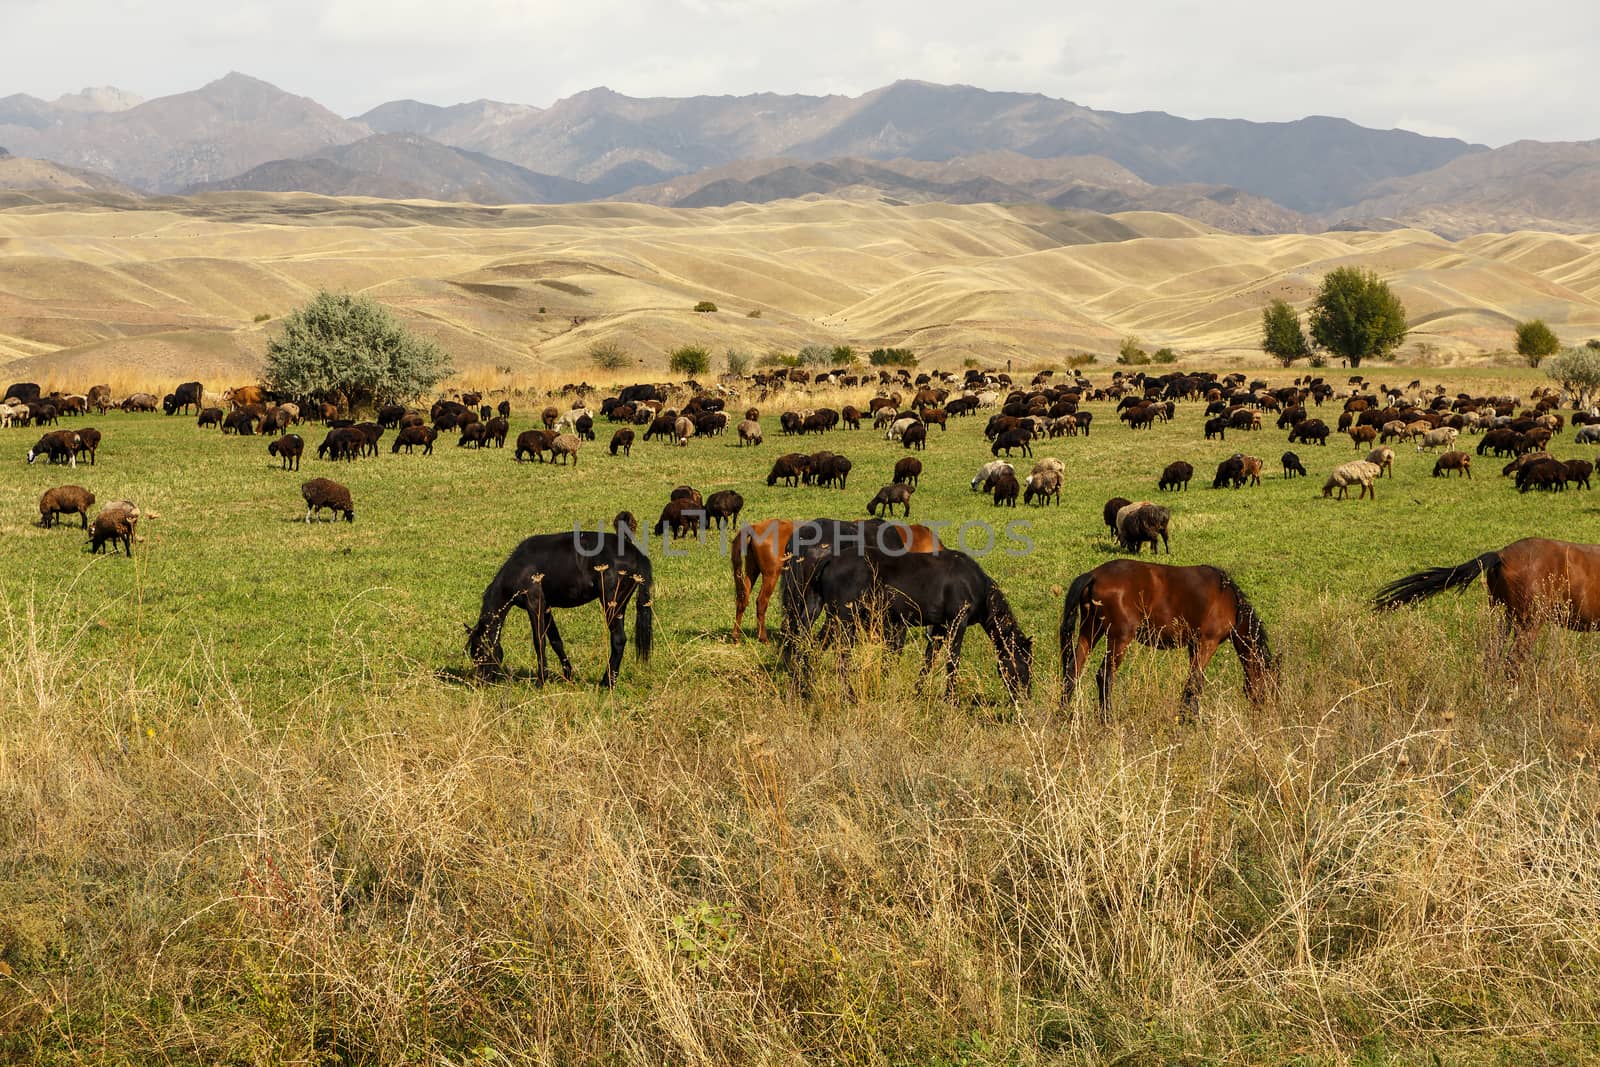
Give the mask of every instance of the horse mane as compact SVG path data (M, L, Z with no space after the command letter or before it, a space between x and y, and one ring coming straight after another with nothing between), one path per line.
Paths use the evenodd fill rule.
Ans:
M1271 650L1269 636L1262 620L1247 596L1229 572L1217 567L1212 567L1224 589L1229 589L1234 593L1236 601L1235 631L1243 641L1257 651L1262 667L1272 669L1277 661Z

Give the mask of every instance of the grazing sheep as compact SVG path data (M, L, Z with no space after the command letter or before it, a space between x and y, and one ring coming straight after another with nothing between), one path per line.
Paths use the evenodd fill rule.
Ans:
M94 467L97 449L102 439L102 434L98 429L91 427L84 427L76 431L76 442L74 448L75 458L80 458L87 452L90 464Z
M1171 489L1176 490L1186 491L1188 484L1193 477L1194 469L1192 465L1185 461L1173 461L1164 469L1158 484L1158 489L1164 491Z
M768 487L773 487L781 478L788 487L797 487L811 471L811 460L808 455L799 453L789 453L777 458L767 478Z
M1366 462L1376 464L1386 475L1392 479L1392 469L1395 456L1393 450L1386 446L1380 446L1370 451L1365 458Z
M44 456L50 464L65 462L72 467L76 467L76 456L79 442L76 434L69 430L59 430L46 433L26 454L26 462L31 465L39 456Z
M1046 471L1052 471L1065 478L1065 463L1059 459L1054 457L1046 457L1037 459L1030 473L1036 474Z
M1103 505L1103 520L1109 531L1113 544L1120 544L1116 523L1116 518L1121 509L1131 504L1130 500L1120 497L1113 497Z
M255 435L255 419L248 411L240 410L233 410L226 415L221 425L221 431L224 435L231 433L243 436Z
M810 455L810 471L801 479L823 488L834 486L842 490L847 488L848 475L853 465L847 457L829 452L820 452Z
M269 456L281 457L281 470L299 470L300 462L304 449L304 439L299 434L288 434L268 444Z
M1003 505L1015 508L1020 491L1020 486L1014 472L1007 472L999 473L994 479L991 489L994 505L998 507Z
M1380 475L1381 471L1377 465L1363 460L1358 460L1342 465L1335 469L1323 486L1323 497L1331 497L1337 489L1339 499L1346 499L1348 488L1352 485L1359 484L1361 489L1358 499L1370 496L1375 500L1374 480Z
M574 434L562 434L555 437L550 443L550 450L552 454L552 464L558 456L564 465L570 460L572 465L577 465L580 443L580 439Z
M673 498L667 503L654 529L657 534L664 534L670 528L674 540L689 534L697 534L706 517L706 510L700 500L691 498Z
M1377 441L1377 430L1370 426L1357 425L1351 428L1348 433L1352 440L1354 449L1358 451L1364 447L1372 447Z
M158 406L158 398L149 393L134 393L124 399L121 405L122 410L126 412L154 412Z
M543 453L552 449L552 444L556 435L553 430L530 429L521 433L517 440L515 455L515 460L520 463L526 451L530 460L535 459L544 462Z
M921 461L914 457L906 457L896 462L893 474L893 484L908 484L914 486L918 484L923 468Z
M108 542L114 555L119 541L131 559L131 544L140 514L139 509L131 501L119 500L106 505L94 519L90 539L91 553L100 553Z
M489 439L489 433L487 424L475 421L462 426L456 447L465 447L469 445L481 449L486 445Z
M695 435L696 429L693 420L685 416L680 416L674 421L673 437L676 444L681 447L687 447L690 438Z
M1307 477L1308 473L1298 455L1291 451L1286 451L1281 457L1280 461L1283 469L1283 478L1288 479L1298 476Z
M201 409L197 417L197 427L201 428L212 427L221 427L225 414L221 408L211 407Z
M1244 469L1243 455L1235 454L1219 463L1213 482L1213 488L1218 489L1228 486L1236 489L1244 485L1243 467Z
M608 447L611 455L616 456L620 450L624 456L631 456L631 447L634 441L635 433L631 428L623 427L615 431Z
M901 445L908 450L914 448L925 450L927 446L927 426L919 421L906 428L900 436Z
M88 510L95 502L94 494L81 486L65 485L49 489L40 497L39 508L41 515L40 526L47 528L59 523L59 517L64 514L80 513L81 528L88 529Z
M397 454L403 447L408 454L413 454L416 446L423 446L423 455L431 455L439 432L434 427L424 424L400 427L391 448L391 454Z
M910 501L914 491L912 486L900 483L883 486L866 506L870 515L878 515L880 511L887 516L892 516L894 507L899 504L904 510L904 517L909 517Z
M1114 520L1117 540L1129 551L1138 554L1146 540L1151 544L1153 555L1157 550L1157 539L1170 556L1168 533L1170 513L1166 507L1146 501L1130 503L1119 509Z
M1439 456L1433 469L1433 477L1445 477L1450 470L1459 471L1459 475L1471 479L1471 458L1469 454L1461 451L1449 451Z
M996 460L982 465L970 484L971 490L975 492L981 489L987 491L993 477L1002 471L1014 471L1014 466L1010 462Z
M721 490L712 494L705 502L706 515L719 530L726 522L730 523L734 529L738 528L740 514L744 504L743 496L732 490Z
M1574 443L1580 445L1600 442L1600 424L1587 424L1578 429L1574 438Z
M366 449L366 437L353 427L337 427L328 431L317 450L317 458L324 459L355 461Z
M550 430L555 430L560 414L559 409L553 406L546 406L541 413L541 420L544 428Z
M1419 436L1416 448L1418 452L1426 450L1434 450L1442 446L1447 449L1452 448L1459 434L1457 430L1451 427L1442 427L1437 429L1430 429Z
M509 432L509 420L503 416L496 416L489 419L486 424L488 440L492 441L497 448L503 448Z
M991 447L991 454L996 457L1003 449L1009 457L1013 449L1020 448L1024 456L1031 457L1033 453L1031 447L1032 433L1030 429L1017 429L1004 431L997 435Z
M746 445L757 446L763 443L763 432L759 422L752 419L747 419L738 424L737 431L740 448Z
M1590 489L1590 478L1594 470L1594 465L1583 459L1571 459L1563 462L1566 474L1566 481L1577 484L1584 489Z
M1060 506L1061 488L1064 480L1061 473L1053 469L1045 469L1037 469L1028 477L1023 493L1023 502L1030 505L1036 496L1041 506L1047 504L1053 496L1056 505Z
M310 524L314 513L326 508L333 512L333 521L337 521L337 516L342 513L346 522L354 522L354 509L351 494L348 488L329 479L320 477L302 483L302 494L307 506L305 522Z

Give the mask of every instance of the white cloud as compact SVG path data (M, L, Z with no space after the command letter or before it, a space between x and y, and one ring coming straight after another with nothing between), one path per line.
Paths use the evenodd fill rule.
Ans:
M963 82L989 88L1040 92L1109 110L1164 110L1186 116L1283 120L1328 113L1380 128L1399 126L1495 144L1521 138L1586 139L1600 136L1589 100L1589 59L1600 25L1592 0L1521 0L1512 15L1474 0L1348 0L1336 17L1240 0L1063 5L1035 0L875 0L584 0L238 0L222 7L197 1L83 0L71 6L36 0L0 0L0 25L8 45L0 94L24 90L47 98L91 84L115 84L148 97L191 88L235 68L352 114L401 95L447 103L487 96L540 105L580 88L602 85L633 95L774 92L859 92L902 78Z

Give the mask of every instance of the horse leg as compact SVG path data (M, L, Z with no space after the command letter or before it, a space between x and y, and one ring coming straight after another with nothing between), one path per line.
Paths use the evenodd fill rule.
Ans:
M769 604L778 583L778 570L767 571L762 572L762 583L756 601L757 632L759 642L768 644L769 638L765 620Z
M618 611L608 622L610 650L607 669L601 684L608 689L615 688L626 646L626 634L622 612Z
M1125 634L1107 634L1107 651L1097 674L1097 682L1102 723L1109 724L1111 720L1113 685L1115 674L1133 638L1132 632Z
M536 685L543 687L547 678L546 630L543 621L549 615L536 588L528 593L527 610L530 620L536 663Z
M1200 696L1203 691L1205 682L1204 671L1221 643L1214 639L1202 639L1190 644L1190 669L1182 694L1179 721L1185 723L1192 721L1198 709Z
M1081 624L1072 647L1070 663L1066 661L1066 649L1063 649L1063 672L1060 705L1062 711L1069 713L1079 680L1086 667L1089 655L1101 635L1098 631L1099 618L1092 612L1080 619Z
M550 646L555 653L561 668L564 679L569 682L574 680L573 668L564 648L564 644L552 612L546 607L541 621L546 633Z

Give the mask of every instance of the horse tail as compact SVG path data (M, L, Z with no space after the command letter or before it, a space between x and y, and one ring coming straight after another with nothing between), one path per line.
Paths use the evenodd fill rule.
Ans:
M1493 573L1501 566L1500 551L1490 551L1457 566L1430 568L1405 576L1382 587L1374 597L1374 607L1380 610L1389 610L1425 599L1449 589L1459 589L1475 581L1480 574Z
M1071 583L1066 594L1059 629L1059 642L1062 658L1064 663L1075 637L1077 620L1082 606L1092 595L1094 579L1093 570L1079 575Z
M642 557L642 564L637 571L635 644L637 657L640 662L648 662L652 650L653 628L653 581L651 568L648 557Z

